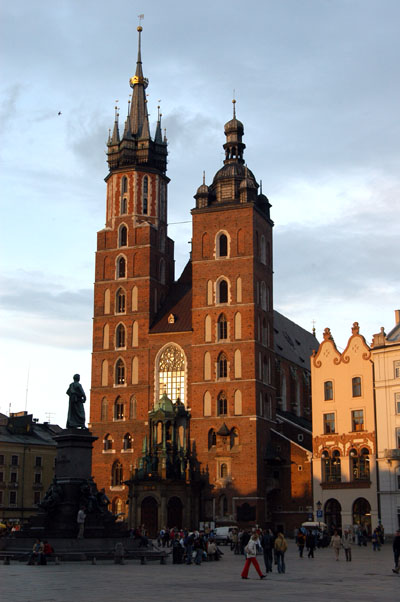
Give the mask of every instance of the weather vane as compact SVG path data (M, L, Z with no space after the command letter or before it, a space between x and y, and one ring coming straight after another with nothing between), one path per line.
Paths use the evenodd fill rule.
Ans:
M139 27L141 26L141 22L144 18L144 14L140 14L138 15L139 23Z

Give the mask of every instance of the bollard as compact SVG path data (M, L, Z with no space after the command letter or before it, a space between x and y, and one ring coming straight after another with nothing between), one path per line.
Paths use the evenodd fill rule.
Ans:
M8 556L7 555L4 559L4 563L2 564L6 565L10 565L10 557Z
M96 558L94 555L92 558L92 565L96 565L97 564L96 559Z

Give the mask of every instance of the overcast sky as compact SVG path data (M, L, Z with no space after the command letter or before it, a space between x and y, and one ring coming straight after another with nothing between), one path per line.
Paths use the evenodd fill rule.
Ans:
M0 89L1 238L0 242L1 412L27 409L43 421L47 416L64 426L68 399L65 393L74 373L79 371L84 389L89 394L94 266L97 233L105 223L106 140L112 123L116 98L124 120L136 61L138 13L143 13L142 55L144 74L150 79L148 103L153 133L159 99L169 142L169 234L176 242L176 276L187 261L191 234L190 211L204 169L208 185L223 162L224 123L231 118L233 89L237 100L237 116L245 125L246 161L271 202L274 223L274 307L310 331L314 321L319 339L325 326L330 326L337 345L343 349L356 319L368 343L383 324L388 332L394 325L394 309L400 308L399 255L400 127L399 123L400 3L396 0L246 0L188 2L181 0L121 1L117 4L104 0L16 0L1 5L0 39L2 62Z

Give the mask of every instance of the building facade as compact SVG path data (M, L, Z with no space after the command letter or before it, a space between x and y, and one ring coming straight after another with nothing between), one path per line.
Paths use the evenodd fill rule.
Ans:
M13 413L8 417L0 414L0 518L2 522L26 522L29 517L37 513L38 507L53 479L56 454L56 444L53 438L61 429L57 426L46 423L40 424L25 412Z
M324 330L324 339L311 360L313 434L313 487L315 511L321 503L323 514L323 520L331 527L344 528L359 525L370 533L378 524L375 409L374 396L373 366L371 352L359 330L358 323L354 323L351 336L343 353L337 350L329 329Z
M379 472L379 479L378 498L382 523L387 534L394 534L396 530L400 528L400 310L395 310L395 327L386 336L383 327L380 333L374 335L371 352L374 365L374 373L376 405L377 457Z
M162 137L160 116L153 139L150 134L145 92L148 82L143 75L140 44L141 28L139 28L139 46L136 73L131 79L132 98L122 137L119 132L118 115L108 142L108 159L106 227L98 233L96 260L91 401L91 428L98 441L94 444L93 469L98 486L105 486L115 512L126 513L128 482L134 482L143 454L143 443L148 435L149 417L165 395L175 409L181 404L189 414L186 464L206 474L211 489L193 520L212 520L221 523L265 524L271 516L268 500L272 472L268 452L271 441L271 428L276 425L274 323L272 288L272 223L268 199L260 192L256 178L244 162L243 124L237 119L234 104L232 119L225 124L224 163L208 187L204 181L195 194L195 206L192 211L192 256L177 282L174 276L174 244L167 234L168 179L166 175L167 141ZM149 507L168 507L168 499L161 499L156 487L149 484L135 499L135 521L150 515ZM281 492L280 503L284 504L285 492ZM174 430L165 428L165 437Z

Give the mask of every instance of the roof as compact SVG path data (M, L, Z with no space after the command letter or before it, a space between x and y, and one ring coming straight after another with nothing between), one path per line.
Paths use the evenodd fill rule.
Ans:
M31 431L29 433L23 434L14 433L10 432L6 426L0 426L0 442L6 443L19 444L47 446L51 446L55 447L56 443L53 438L56 433L50 431L42 425L34 424Z
M168 333L188 331L192 331L192 299L191 276L191 261L185 267L179 280L171 286L170 290L163 305L156 316L149 332L152 334L159 333Z
M390 342L395 342L400 341L400 324L396 324L394 328L389 332L386 338L387 341Z
M277 408L276 413L277 417L282 419L293 423L297 426L308 431L312 434L312 425L311 421L303 417L299 417L291 412L282 410Z
M273 311L274 331L274 349L276 354L299 366L310 369L310 357L315 349L315 352L319 347L319 343L315 336L275 310Z

